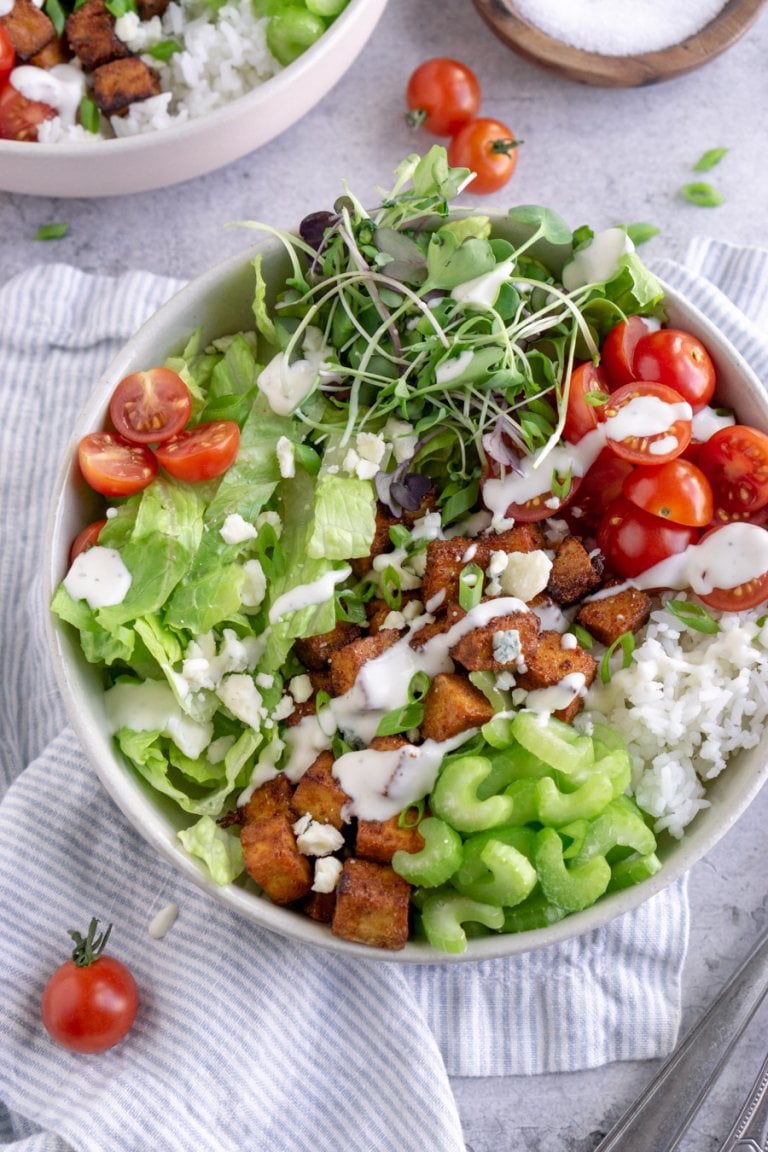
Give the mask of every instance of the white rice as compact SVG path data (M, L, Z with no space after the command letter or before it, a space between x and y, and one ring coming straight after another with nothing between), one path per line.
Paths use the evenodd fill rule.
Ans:
M654 818L654 831L666 830L678 839L698 811L709 806L704 785L722 772L731 753L757 745L768 716L768 627L757 624L767 611L764 606L747 613L710 613L721 626L717 633L707 634L689 630L675 615L661 607L653 612L629 668L615 672L607 686L596 680L585 701L585 709L577 719L577 727L588 732L595 721L608 724L623 736L635 761L631 790L639 805Z
M126 115L103 118L101 135L88 132L79 125L64 127L58 116L43 122L38 129L38 140L43 143L70 141L98 141L106 137L127 137L163 129L207 114L252 91L281 70L281 66L268 50L266 36L269 19L255 15L252 0L230 0L215 13L201 0L174 0L162 16L141 23L135 13L129 13L116 22L115 33L151 67L159 73L162 91L160 95L131 105ZM164 40L176 40L183 48L167 61L158 61L147 50Z

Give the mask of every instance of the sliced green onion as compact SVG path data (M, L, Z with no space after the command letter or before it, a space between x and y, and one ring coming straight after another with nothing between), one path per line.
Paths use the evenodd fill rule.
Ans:
M48 16L55 28L57 35L61 36L64 30L67 14L59 0L45 0L43 7L44 13Z
M88 97L83 97L80 103L79 110L79 119L80 123L85 130L94 134L98 134L100 126L100 113L98 107L94 101Z
M422 797L422 799L411 804L399 814L397 823L400 828L410 828L417 827L423 818L425 809L425 801Z
M135 0L105 0L105 6L112 16L117 20L129 12L137 12L137 6Z
M708 634L714 634L720 631L720 627L716 620L700 605L684 600L670 600L666 602L665 607L684 624L692 630Z
M367 623L367 615L364 602L356 592L350 589L342 589L336 593L336 618L345 622L363 626Z
M459 601L461 608L468 612L477 606L481 601L483 593L483 571L477 564L469 563L462 568L459 577Z
M622 670L630 666L635 646L634 635L630 632L625 632L614 641L606 651L600 663L599 670L600 678L603 684L608 684L611 679L611 659L615 651L620 647L622 651Z
M553 468L550 485L552 494L560 500L566 499L570 493L572 485L572 468L571 465L562 477Z
M395 548L402 548L406 546L411 537L409 530L404 525L396 524L390 527L389 532L390 541Z
M401 708L393 710L383 716L376 730L376 736L386 736L399 734L419 727L423 721L424 715L424 705L419 702L410 702Z
M607 403L610 398L610 394L597 390L594 390L584 393L584 400L589 406L598 407Z
M660 233L660 228L647 222L638 222L626 226L625 230L630 240L634 243L636 247L647 242Z
M701 182L695 182L682 185L681 192L684 198L689 202L695 205L705 207L714 207L724 203L725 197L713 187L709 184Z
M260 529L256 544L259 561L268 581L272 581L285 573L286 567L285 557L276 532L272 524L266 523Z
M568 630L571 634L575 636L581 648L589 651L593 646L594 640L591 634L580 624L574 622Z
M401 578L399 573L392 565L388 565L384 570L382 574L380 588L380 594L390 609L396 611L400 610L402 603Z
M35 236L36 240L44 241L60 239L66 236L69 230L69 224L63 223L51 223L40 227Z
M428 692L431 685L431 680L428 674L423 671L418 671L411 679L408 689L408 699L412 702L419 702L424 699Z
M182 46L175 40L169 39L158 42L147 50L148 54L157 60L163 62L167 61L174 55L182 51Z
M698 172L709 171L720 163L729 150L727 147L720 147L706 150L695 164L692 170Z

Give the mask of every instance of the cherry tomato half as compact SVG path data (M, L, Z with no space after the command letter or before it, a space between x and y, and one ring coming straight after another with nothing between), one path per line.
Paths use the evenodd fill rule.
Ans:
M565 423L563 430L563 439L574 445L589 432L594 430L603 417L603 405L589 403L588 397L590 393L598 395L608 393L608 383L604 372L590 361L580 365L572 372L569 389Z
M677 458L662 464L634 468L624 481L622 489L624 495L633 503L645 511L673 523L703 528L710 524L713 516L713 499L711 486L706 476L696 465L685 459Z
M190 428L175 437L160 444L157 449L157 460L174 478L194 483L219 476L228 469L237 456L240 436L239 427L235 421L222 420L198 425Z
M640 339L635 347L633 367L636 379L656 381L674 389L694 408L708 404L714 393L716 380L715 366L705 346L693 335L677 329L664 328L647 334Z
M414 127L420 126L438 136L452 136L465 124L476 116L480 106L481 96L479 83L474 73L461 62L449 58L432 58L419 65L409 79L406 90L406 99L409 110L408 121Z
M452 138L448 147L448 162L453 167L465 167L475 173L475 178L467 186L467 190L479 194L491 193L503 187L514 173L517 163L517 151L520 143L508 127L499 121L486 118L480 118L467 122Z
M636 576L671 556L680 553L697 540L699 533L697 529L683 525L674 524L642 510L622 495L608 507L597 532L597 544L605 557L607 566L618 575L628 579Z
M768 504L768 435L754 428L743 425L732 425L716 432L701 446L698 457L698 465L707 476L713 488L716 519L720 509L730 518L748 518Z
M157 443L170 438L180 432L188 421L191 409L191 396L185 383L177 373L165 367L158 367L147 370L135 372L122 379L115 389L110 402L110 417L117 432L129 441L142 444Z
M72 544L70 550L69 559L70 567L76 557L97 544L100 533L107 523L107 519L101 519L88 525L77 535Z
M612 393L604 408L604 416L608 429L608 445L620 456L634 464L657 464L676 457L684 451L690 442L692 431L692 412L689 404L674 390L660 383L641 381L622 386Z
M5 27L0 23L0 88L5 84L15 64L15 52L13 43Z
M546 491L522 503L511 503L505 512L506 517L521 522L534 522L557 516L569 506L574 499L579 489L582 479L578 477L572 477L567 495L556 499L551 490Z
M92 920L88 935L84 937L77 933L70 933L76 944L72 957L55 970L45 986L41 1007L44 1026L53 1039L69 1050L81 1053L97 1053L112 1047L124 1038L134 1022L138 1007L138 992L134 978L126 966L114 957L103 953L111 926L101 935L97 935L98 921Z
M119 497L131 495L145 488L157 474L158 468L157 459L151 450L145 446L129 443L113 433L102 432L88 435L81 440L78 449L78 460L81 471L89 486L108 497Z
M0 139L23 141L36 141L38 127L41 122L57 115L55 108L43 103L28 100L9 83L0 92Z
M617 456L610 448L604 448L595 462L582 479L575 498L566 508L564 516L575 535L582 537L594 535L607 507L621 495L624 479L634 470L633 465Z
M635 379L633 364L635 349L638 343L649 331L648 321L639 316L630 316L613 327L604 340L601 350L601 365L606 373L611 392Z
M731 588L716 588L707 593L697 593L700 599L710 607L720 611L735 611L748 610L768 600L768 572L744 581ZM726 526L714 528L700 539L702 544L717 533L721 533ZM736 556L736 566L743 558L743 553ZM722 547L719 551L722 558Z

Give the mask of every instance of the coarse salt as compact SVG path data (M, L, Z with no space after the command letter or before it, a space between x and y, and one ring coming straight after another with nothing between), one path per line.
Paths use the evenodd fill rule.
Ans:
M517 10L522 17L548 34L575 48L608 56L624 56L660 50L673 46L696 34L715 18L724 6L724 0L676 0L671 4L666 0L517 0Z

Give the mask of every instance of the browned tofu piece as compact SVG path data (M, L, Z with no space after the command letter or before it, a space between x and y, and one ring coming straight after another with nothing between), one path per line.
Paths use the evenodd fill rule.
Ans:
M416 825L403 827L399 823L400 818L399 814L384 821L358 820L355 846L355 856L384 863L391 863L394 851L401 850L411 853L419 852L424 846L424 840Z
M299 659L308 670L318 672L327 669L331 658L334 652L348 644L360 635L360 628L356 625L343 621L338 621L334 628L330 631L313 636L300 638L295 642L294 650Z
M451 648L450 653L453 659L468 671L477 671L488 670L501 671L514 667L517 661L502 662L497 659L494 649L494 638L497 632L517 631L519 635L522 659L527 664L531 653L536 647L540 627L538 617L531 611L521 611L493 619L488 624L474 629L467 633Z
M543 531L537 523L522 523L503 533L472 539L461 537L430 541L427 547L427 565L420 594L425 604L443 590L445 602L457 601L459 594L459 575L467 563L474 563L484 570L488 567L492 552L501 551L506 553L535 551L545 546Z
M316 820L322 823L328 823L339 829L343 827L342 809L350 800L334 776L332 770L334 759L331 751L322 751L297 783L292 799L292 807L299 816L308 813Z
M451 627L466 616L465 610L457 603L450 603L441 609L432 623L427 623L412 636L409 642L412 648L420 649L433 637L449 631Z
M394 629L384 629L373 635L365 636L355 640L334 652L331 658L331 672L332 692L334 696L341 696L352 688L358 675L364 664L380 655L400 639L400 634Z
M93 97L101 112L107 116L124 114L132 104L148 99L159 94L161 90L159 74L136 56L111 61L96 68L92 75Z
M49 17L31 0L16 0L9 12L0 18L0 23L10 38L18 61L30 61L32 57L39 53L50 43L56 40L57 36L55 26Z
M69 62L73 56L63 37L56 37L44 46L41 50L30 57L29 62L34 66L49 69L57 65Z
M336 892L336 902L332 924L332 933L338 937L370 946L393 950L402 949L408 941L410 885L387 865L368 860L350 858L345 863Z
M281 814L295 821L296 815L292 806L293 786L286 776L282 773L267 781L254 790L245 808L245 823L268 818L277 814Z
M348 561L356 575L363 576L371 570L373 558L391 549L392 545L390 534L390 528L402 522L394 516L385 505L378 503L376 508L374 536L369 554L365 557L352 558Z
M553 630L541 632L538 643L526 661L526 671L516 676L517 685L529 691L556 686L565 677L573 673L581 673L585 677L584 686L588 687L593 681L597 667L597 661L579 646L568 648L562 647L562 633ZM583 700L578 695L566 707L555 712L556 718L569 722L580 708Z
M299 851L290 819L284 815L276 814L267 818L246 822L241 829L241 840L246 870L273 903L281 905L289 904L301 899L310 892L312 881L312 870L309 860Z
M330 924L335 910L336 896L335 890L331 892L318 892L310 891L309 895L302 901L302 911L310 918L316 921Z
M156 16L162 16L165 12L169 4L170 0L137 0L137 12L141 21L147 21Z
M647 622L651 609L651 600L647 593L638 589L628 588L609 596L587 602L580 607L576 618L578 623L585 628L601 643L608 646L626 632L636 632Z
M87 0L84 4L67 17L65 25L65 36L70 49L79 59L85 70L91 72L112 61L129 57L130 51L114 32L114 19L106 7L103 0Z
M488 722L493 717L494 711L486 696L465 677L459 674L440 673L434 677L424 701L424 718L420 730L423 738L441 741L448 739L468 729L478 727Z
M592 560L583 544L576 537L568 536L557 546L548 583L547 590L552 599L561 605L566 606L573 604L598 587L602 573L602 564Z

